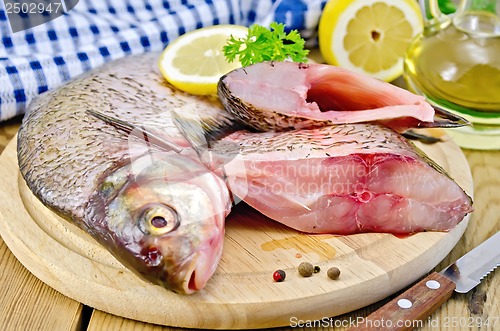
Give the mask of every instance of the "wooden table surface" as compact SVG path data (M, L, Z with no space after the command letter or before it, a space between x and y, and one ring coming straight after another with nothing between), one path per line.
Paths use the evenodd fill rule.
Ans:
M11 253L0 237L0 330L155 330L178 330L175 328L163 327L130 320L104 313L83 305L60 294L40 281L26 270ZM475 195L475 210L465 234L445 260L436 267L438 271L487 238L500 230L500 151L480 151L464 150L473 174ZM500 330L500 272L496 271L485 278L480 285L467 294L454 293L450 300L435 312L418 330L436 330L440 329L461 330ZM373 305L336 318L326 326L304 328L308 330L343 330L347 324L368 314L391 298L388 298ZM18 130L21 119L17 118L0 124L0 153ZM276 330L292 330L292 327L273 329Z

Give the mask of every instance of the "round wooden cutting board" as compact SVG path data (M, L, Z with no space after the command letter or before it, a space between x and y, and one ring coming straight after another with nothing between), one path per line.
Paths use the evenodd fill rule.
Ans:
M242 204L238 205L227 219L224 254L216 272L205 289L192 295L180 295L142 281L124 267L88 235L73 225L55 215L33 196L18 171L15 138L0 157L0 234L10 249L23 265L42 281L66 296L97 309L124 317L157 324L182 327L224 329L259 328L290 325L292 320L309 320L335 316L369 305L390 295L415 281L436 266L453 248L463 233L468 223L468 217L449 233L427 232L401 238L388 234L364 234L345 236L300 234L266 218ZM472 178L467 162L460 149L452 141L423 147L428 155L449 171L450 175L472 196ZM296 267L303 261L309 261L321 267L321 271L308 278L300 277ZM337 266L341 271L340 279L332 280L327 277L326 272L330 266ZM287 272L286 280L280 283L274 282L271 275L278 268Z

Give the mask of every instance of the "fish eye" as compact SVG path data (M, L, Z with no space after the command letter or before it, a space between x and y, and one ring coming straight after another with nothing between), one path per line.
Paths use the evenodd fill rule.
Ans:
M172 207L165 205L159 204L154 205L149 205L143 212L140 217L139 222L139 227L143 233L151 235L163 235L173 231L179 226L180 222L179 217L176 211Z

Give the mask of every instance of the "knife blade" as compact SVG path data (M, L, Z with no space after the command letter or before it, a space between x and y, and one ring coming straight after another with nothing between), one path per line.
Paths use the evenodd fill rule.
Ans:
M499 231L440 272L433 272L429 275L364 319L353 330L380 330L382 325L384 330L412 330L414 326L419 324L414 322L426 319L445 302L450 298L453 292L466 293L478 285L485 276L499 266L500 262L500 231Z

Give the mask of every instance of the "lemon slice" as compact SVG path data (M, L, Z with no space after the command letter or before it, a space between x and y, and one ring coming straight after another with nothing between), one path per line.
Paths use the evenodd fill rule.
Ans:
M366 74L385 81L392 81L403 73L403 58L406 51L413 38L423 30L423 20L416 0L330 0L325 7L319 23L319 45L321 53L326 62L333 65L338 65L353 71Z
M242 67L238 60L228 64L225 58L222 49L231 35L237 38L245 37L248 30L245 26L231 25L217 25L191 31L177 38L166 47L162 53L159 60L159 68L166 80L179 89L189 93L201 95L214 94L217 92L217 83L221 76L236 68Z

